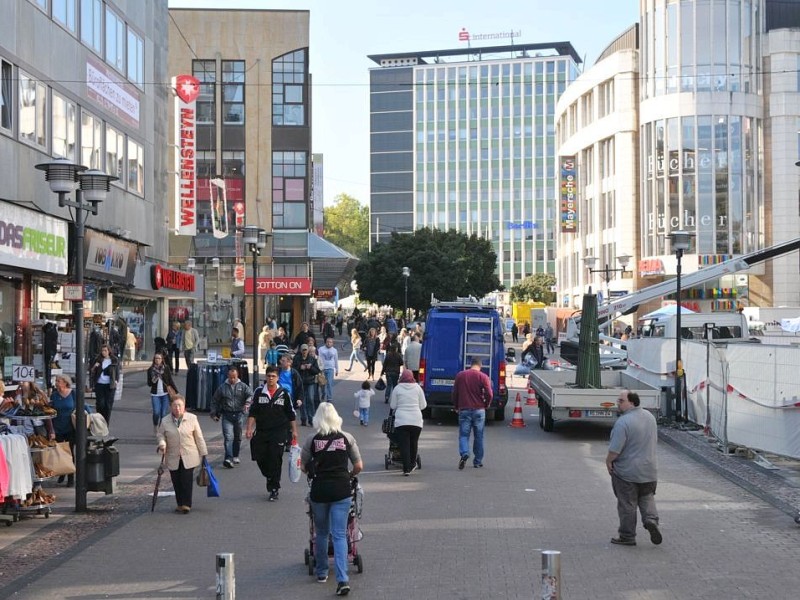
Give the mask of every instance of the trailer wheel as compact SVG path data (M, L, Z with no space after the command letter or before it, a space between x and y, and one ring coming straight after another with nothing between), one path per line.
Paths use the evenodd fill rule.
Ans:
M539 422L539 427L544 430L544 406L541 402L539 405L539 412L538 410L539 416L538 420Z
M552 432L554 428L554 422L552 414L552 409L548 404L544 404L544 406L540 408L540 415L543 411L543 427L544 431L548 432Z
M499 422L501 422L505 420L505 408L499 408L499 407L494 410L494 416L493 414L494 421Z

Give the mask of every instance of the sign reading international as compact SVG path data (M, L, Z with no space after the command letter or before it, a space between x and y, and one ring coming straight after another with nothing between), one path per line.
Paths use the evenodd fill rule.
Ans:
M560 186L561 192L561 233L575 233L577 230L577 182L575 160L575 156L563 156L560 158L561 164Z
M172 78L172 84L175 95L174 105L175 115L175 169L177 178L175 204L175 231L177 235L195 236L197 231L197 197L196 174L196 100L200 92L200 81L191 75L180 75Z

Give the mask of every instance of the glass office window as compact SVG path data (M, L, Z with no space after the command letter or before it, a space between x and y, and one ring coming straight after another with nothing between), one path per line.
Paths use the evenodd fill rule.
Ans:
M106 62L120 72L124 72L125 60L125 46L126 42L125 27L124 21L106 5L105 15L106 13L106 43L105 54Z
M142 38L135 32L129 28L127 34L127 76L129 80L141 87L144 82L144 43Z
M102 52L102 0L81 0L81 16L80 20L81 26L81 40L88 46L94 50L99 54Z
M76 0L52 0L52 8L53 18L71 32L76 33Z
M214 60L194 60L192 63L192 73L200 82L200 93L197 99L197 120L198 124L214 124L216 119L215 98L216 64Z
M52 156L59 158L66 158L72 161L76 160L76 138L77 116L77 107L75 103L66 99L54 92L52 99Z
M4 60L0 60L0 128L11 132L13 121L13 87L14 83L11 63Z
M142 145L128 138L128 153L127 157L128 173L128 189L140 195L144 195L144 153Z
M244 102L245 76L245 61L222 61L223 105L223 122L226 124L243 125L245 117Z
M81 115L81 164L91 169L102 169L102 121L87 112L83 111Z
M124 135L106 124L106 141L105 150L106 154L105 169L107 174L118 177L123 180L123 168L125 140Z
M46 128L47 106L47 87L20 70L19 79L19 136L22 141L44 148L47 142Z

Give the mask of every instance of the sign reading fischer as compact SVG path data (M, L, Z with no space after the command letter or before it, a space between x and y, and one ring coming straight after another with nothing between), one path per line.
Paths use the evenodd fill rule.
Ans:
M175 270L164 268L160 265L152 265L151 270L151 282L153 289L158 290L163 288L187 292L194 292L196 280L194 275Z
M258 278L256 292L257 294L272 295L278 295L282 294L293 295L310 295L312 290L312 283L311 278L293 277L284 277L282 278ZM253 293L253 278L249 277L245 279L245 293L249 294Z

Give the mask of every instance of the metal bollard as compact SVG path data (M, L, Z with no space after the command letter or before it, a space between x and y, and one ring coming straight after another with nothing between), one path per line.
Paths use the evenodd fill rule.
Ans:
M234 557L234 553L221 553L216 555L216 600L235 600L235 578Z
M541 553L542 561L541 586L541 600L560 600L561 596L560 591L561 587L560 564L560 551L543 550Z

